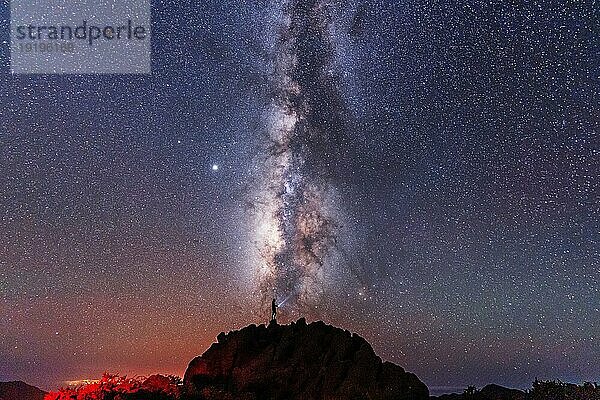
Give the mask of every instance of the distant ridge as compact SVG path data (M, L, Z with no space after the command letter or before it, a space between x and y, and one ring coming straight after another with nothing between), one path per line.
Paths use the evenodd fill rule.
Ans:
M433 395L430 399L441 400L494 400L524 400L529 399L526 393L520 390L507 388L494 384L488 384L479 391L475 391L474 393L462 394L446 394L435 397Z
M40 389L36 387L27 384L21 381L11 381L9 382L0 382L0 400L43 400L46 393Z

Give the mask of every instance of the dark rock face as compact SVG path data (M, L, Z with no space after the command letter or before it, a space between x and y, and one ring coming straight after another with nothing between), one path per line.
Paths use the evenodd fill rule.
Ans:
M11 382L0 382L0 400L43 400L46 393L40 389L36 387L28 385L26 383L19 381L15 381Z
M268 327L251 325L241 330L218 335L218 343L213 344L204 354L191 361L184 375L184 389L190 399L223 400L301 400L341 400L345 399L358 400L417 400L429 398L428 389L415 375L404 371L400 366L387 362L383 363L366 341L357 335L319 322L307 324L303 318L296 323L281 325L272 322Z

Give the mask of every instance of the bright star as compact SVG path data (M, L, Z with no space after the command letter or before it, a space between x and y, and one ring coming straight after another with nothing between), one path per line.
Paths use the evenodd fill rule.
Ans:
M217 164L213 164L212 166L212 170L214 171L218 171L219 170L219 166Z

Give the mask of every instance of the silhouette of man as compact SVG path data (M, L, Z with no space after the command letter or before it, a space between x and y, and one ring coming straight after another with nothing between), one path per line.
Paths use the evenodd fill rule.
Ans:
M277 306L275 298L273 298L272 303L272 320L275 321L276 319L277 310Z

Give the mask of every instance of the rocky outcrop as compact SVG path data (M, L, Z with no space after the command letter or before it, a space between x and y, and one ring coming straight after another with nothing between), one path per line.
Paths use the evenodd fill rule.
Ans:
M21 381L14 381L10 382L0 382L0 400L43 400L46 393L37 387L31 386Z
M190 399L223 400L269 400L273 399L298 400L340 400L344 399L359 400L412 400L429 399L428 389L415 375L394 364L381 361L367 341L355 334L320 322L308 324L301 318L296 324L280 325L273 322L267 326L251 325L238 331L219 334L216 342L202 355L191 361L184 375L184 390Z

